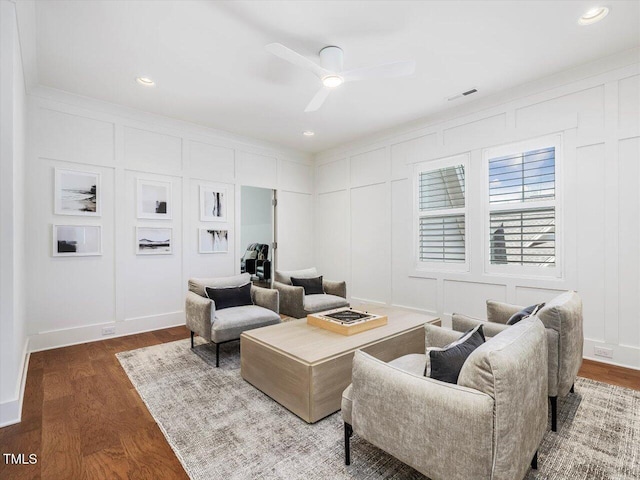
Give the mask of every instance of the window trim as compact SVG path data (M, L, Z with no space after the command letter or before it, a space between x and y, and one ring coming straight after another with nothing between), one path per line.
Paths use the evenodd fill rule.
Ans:
M522 278L550 278L563 279L564 250L563 231L564 226L563 217L563 168L564 160L563 137L560 133L535 138L494 147L485 148L482 152L483 166L482 199L483 217L482 236L484 273L489 275L510 276L516 276ZM492 212L532 210L553 207L555 211L555 267L539 266L526 266L513 264L499 265L491 263L490 216ZM493 158L516 154L548 147L555 147L555 198L546 200L506 203L490 204L490 182L489 161Z
M457 155L418 163L414 165L413 171L412 208L413 206L412 225L413 238L412 242L413 276L431 278L433 272L469 272L470 261L469 238L469 209L468 188L470 153L466 153ZM447 215L447 211L463 213L465 218L465 239L464 246L465 262L430 262L420 261L419 251L420 247L419 230L420 217L427 216ZM465 178L465 205L454 209L440 210L421 213L419 209L419 177L421 173L460 165L464 166Z

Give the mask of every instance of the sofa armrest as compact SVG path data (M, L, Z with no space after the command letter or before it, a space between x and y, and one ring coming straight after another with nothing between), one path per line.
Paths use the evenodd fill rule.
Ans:
M275 312L275 313L279 313L279 294L278 290L276 290L259 287L252 285L251 289L251 293L252 301L257 305L266 308Z
M203 338L207 341L211 341L211 325L213 316L215 309L213 302L209 299L201 296L191 291L187 291L185 306L186 324L189 329Z
M355 351L352 378L352 425L355 433L431 478L491 478L493 429L493 400L489 395L467 388L411 374L383 362L361 351ZM460 455L460 447L464 445L464 455Z
M347 299L346 290L346 282L342 281L337 281L323 280L323 288L325 293L341 297Z
M302 287L291 286L275 281L273 283L273 288L279 292L280 298L280 312L285 315L295 318L303 318L307 316L304 310L304 288Z
M524 308L525 307L491 300L486 300L487 316L488 322L506 324L510 317Z
M498 323L494 323L468 316L454 313L452 316L452 325L453 329L459 332L465 332L475 327L480 324L483 326L483 332L486 337L492 337L510 327L509 325Z

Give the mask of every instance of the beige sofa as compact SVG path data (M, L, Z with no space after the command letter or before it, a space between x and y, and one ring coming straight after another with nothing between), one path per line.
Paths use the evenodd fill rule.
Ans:
M419 354L408 355L387 363L360 351L355 352L351 384L343 393L342 414L345 425L345 463L350 464L350 437L353 432L434 480L516 480L524 478L530 464L537 469L537 450L546 431L547 419L547 362L545 329L540 320L531 317L497 335L473 351L464 364L457 384L441 382L424 376L426 356ZM426 324L426 346L444 346L461 336L458 332Z
M557 432L557 397L562 397L573 391L573 386L583 358L583 326L582 303L581 299L575 291L568 291L556 297L550 301L537 313L537 317L541 320L545 327L548 340L548 388L552 414L552 430ZM481 323L486 336L493 336L511 327L506 324L510 317L525 307L488 300L487 305L487 321L459 314L452 314L452 329L463 332Z
M291 281L291 277L298 278L309 278L318 277L319 275L315 267L306 269L293 271L276 271L273 284L273 288L280 292L280 312L285 315L295 318L305 318L308 314L349 306L346 296L346 283L343 281L333 281L323 280L323 288L326 294L309 295L305 295L303 287L293 286Z
M249 273L229 277L211 278L193 278L189 280L185 307L187 328L191 329L191 348L194 348L194 338L195 334L216 345L216 367L219 367L219 352L220 344L238 340L242 332L248 330L282 322L279 313L279 293L274 290L258 287L251 285L251 297L254 304L216 310L214 302L207 297L204 287L235 287L244 285L252 280Z

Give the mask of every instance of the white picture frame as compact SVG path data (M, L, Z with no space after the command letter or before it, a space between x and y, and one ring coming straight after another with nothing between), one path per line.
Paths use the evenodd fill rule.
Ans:
M159 227L137 226L135 230L135 247L136 255L171 255L173 252L173 229L170 227Z
M204 254L226 254L229 250L229 231L227 229L198 228L198 243L199 253Z
M137 183L137 218L142 219L163 219L168 220L172 219L172 182L156 181L138 178Z
M55 168L54 177L54 214L59 215L90 216L97 217L101 216L101 174L97 172L87 171L82 171L59 168Z
M213 221L220 222L227 222L227 203L229 199L226 189L214 187L206 185L200 185L200 220L203 222Z
M54 224L52 227L52 256L57 257L102 256L102 231L100 225L64 225Z

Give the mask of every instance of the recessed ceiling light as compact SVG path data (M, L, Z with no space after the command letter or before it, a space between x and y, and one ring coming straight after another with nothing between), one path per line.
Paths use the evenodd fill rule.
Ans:
M148 77L141 76L136 78L136 82L141 85L146 86L155 86L155 82L151 79Z
M343 78L338 75L328 75L322 78L322 82L324 86L330 88L334 88L339 86L344 82Z
M316 135L315 134L315 132L307 130L308 131L304 131L303 134L304 136L308 136L308 137Z
M579 25L589 25L597 22L601 20L607 16L609 12L609 8L605 7L595 7L585 12L578 20Z

